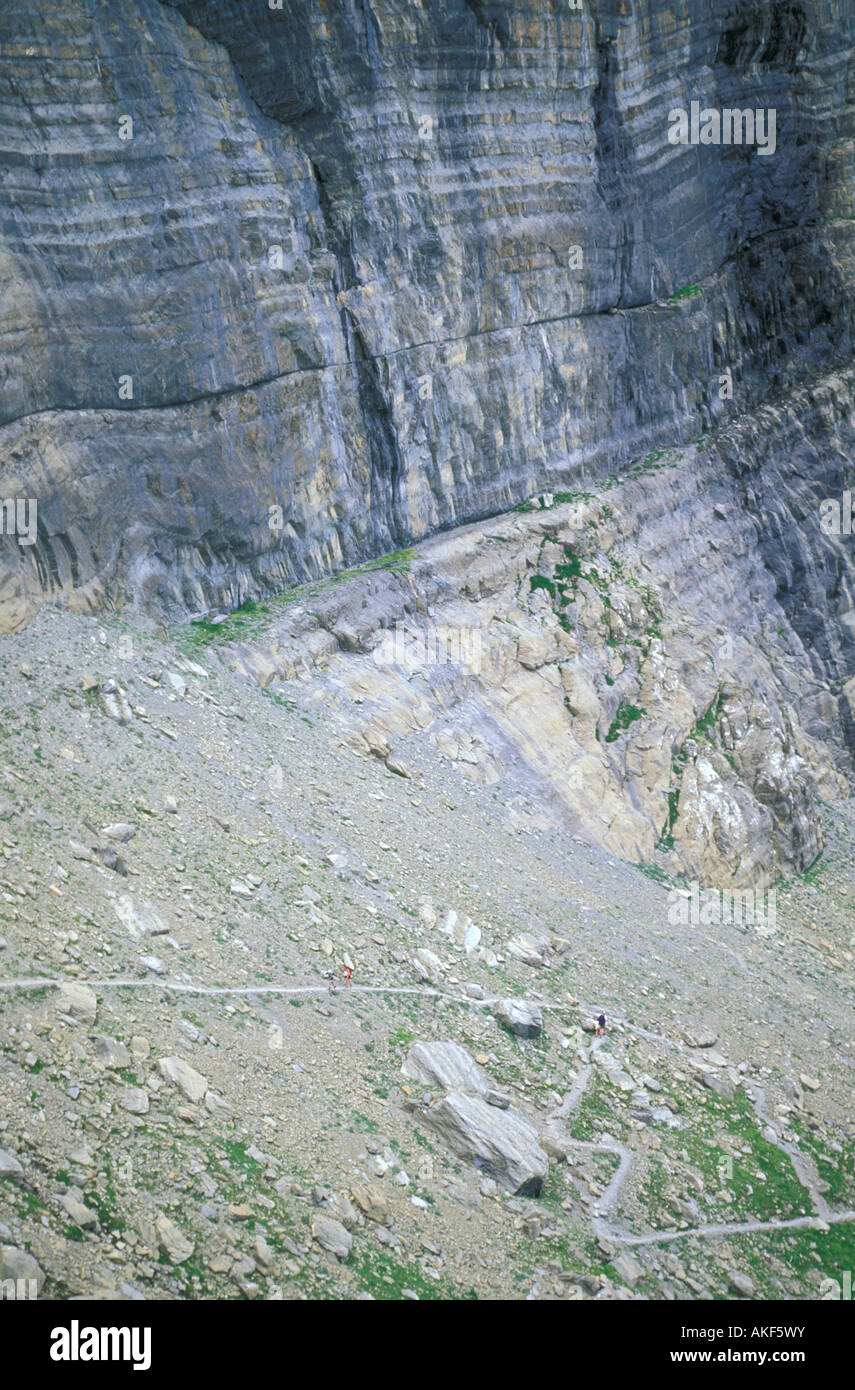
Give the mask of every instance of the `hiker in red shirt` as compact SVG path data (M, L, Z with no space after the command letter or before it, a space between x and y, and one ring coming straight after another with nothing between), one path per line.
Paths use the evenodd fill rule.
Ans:
M345 985L351 985L353 972L352 967L346 966L343 969L343 977Z

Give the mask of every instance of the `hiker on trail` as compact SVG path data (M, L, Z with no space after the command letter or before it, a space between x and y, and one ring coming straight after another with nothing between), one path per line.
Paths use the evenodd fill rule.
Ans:
M337 992L335 985L336 978L334 971L328 971L326 977L329 983L329 994L336 994Z
M606 1036L606 1026L607 1022L605 1014L601 1014L597 1020L596 1036Z
M345 985L351 986L353 970L351 966L345 966L343 969L343 977Z

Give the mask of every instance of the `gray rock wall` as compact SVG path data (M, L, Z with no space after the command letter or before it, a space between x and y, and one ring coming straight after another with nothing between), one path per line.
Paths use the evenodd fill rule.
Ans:
M129 602L172 615L225 606L513 505L533 492L597 479L622 463L752 411L809 365L818 373L852 353L852 60L855 13L842 3L678 4L532 0L282 0L282 9L224 0L62 3L57 12L32 0L6 0L0 20L0 98L4 135L0 157L0 496L38 499L38 543L1 536L0 621L16 627L46 594L86 608ZM776 148L670 145L668 112L691 104L776 109ZM734 400L719 399L719 375L731 369Z

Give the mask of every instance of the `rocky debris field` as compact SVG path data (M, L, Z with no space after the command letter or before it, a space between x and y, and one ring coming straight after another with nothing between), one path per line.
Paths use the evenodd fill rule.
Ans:
M0 1280L35 1279L41 1298L572 1298L822 1297L824 1281L853 1266L853 1223L835 1219L855 1206L851 989L855 811L841 798L821 806L825 853L808 871L779 887L775 932L744 925L672 926L666 869L632 864L590 841L559 804L540 810L524 760L509 758L494 776L467 776L464 740L450 759L441 718L413 675L408 688L426 709L401 751L364 738L336 675L342 655L258 684L228 623L154 637L141 626L43 610L24 632L3 638L0 825ZM610 1018L605 1041L590 1036L600 1010ZM447 709L461 725L449 669Z

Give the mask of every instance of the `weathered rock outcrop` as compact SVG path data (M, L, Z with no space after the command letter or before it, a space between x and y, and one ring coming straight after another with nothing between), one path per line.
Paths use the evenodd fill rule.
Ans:
M515 999L503 999L494 1008L494 1014L498 1021L513 1033L522 1038L535 1038L540 1036L543 1030L542 1014L539 1007L527 1000Z
M0 230L0 497L37 499L37 535L4 535L0 621L15 627L48 595L88 608L129 602L173 616L227 606L513 505L537 491L601 478L612 468L755 408L801 372L852 354L852 7L820 0L635 6L519 0L283 0L281 10L229 0L130 0L117 19L107 3L6 0L0 20L3 197ZM669 111L700 106L776 109L776 148L670 144ZM734 398L721 397L720 378L730 372Z
M500 1109L475 1096L453 1091L423 1113L425 1121L438 1132L456 1153L470 1160L507 1190L520 1195L538 1196L548 1173L548 1159L539 1142L537 1130L525 1119L510 1109Z
M501 518L424 542L406 564L306 590L299 601L272 612L267 633L225 649L224 658L276 690L309 673L324 685L346 738L363 751L395 747L411 763L421 740L430 739L464 778L497 787L507 824L525 834L566 818L582 834L625 858L649 862L660 850L664 866L718 887L760 888L810 865L824 845L816 796L836 797L851 778L851 734L846 537L826 537L820 528L820 495L840 495L855 446L855 425L845 405L852 387L852 372L806 387L697 446L664 453L590 491L547 495ZM756 459L776 432L799 460L783 485L783 465L768 474L782 485L767 498ZM507 948L534 966L544 964L543 947L534 939Z
M447 1089L460 1089L475 1094L484 1094L489 1088L489 1083L484 1073L464 1047L451 1041L413 1044L402 1066L405 1075L424 1084L437 1085Z
M537 1196L548 1173L548 1158L540 1146L536 1129L528 1120L509 1108L508 1098L491 1089L488 1078L465 1048L451 1041L414 1043L401 1067L406 1076L423 1083L443 1088L447 1094L420 1109L421 1117L456 1153L472 1162L507 1190L524 1195Z

